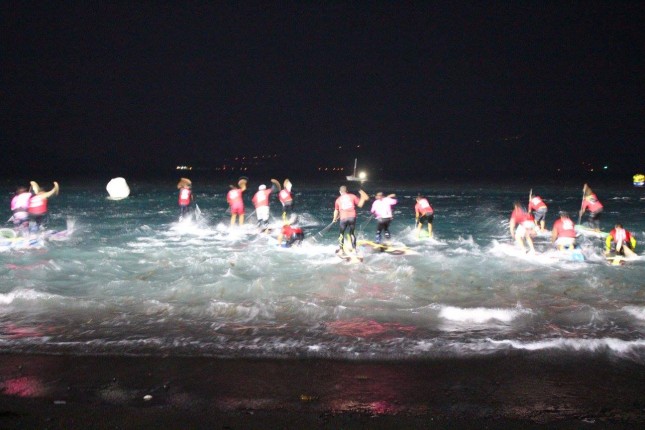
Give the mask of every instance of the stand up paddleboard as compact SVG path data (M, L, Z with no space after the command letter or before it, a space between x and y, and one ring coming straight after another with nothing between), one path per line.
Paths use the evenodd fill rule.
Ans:
M358 246L366 246L371 248L375 252L385 252L394 255L410 255L417 254L417 252L413 250L402 244L384 243L380 244L372 241L364 240L360 240L356 242Z
M343 250L337 250L336 255L343 260L350 263L360 263L364 261L364 257L362 253L356 252L347 252Z
M27 237L18 236L13 229L0 229L0 250L6 250L17 249L21 250L28 249L34 249L41 248L45 246L46 241L63 241L68 239L70 235L70 230L65 230L59 231L51 230L35 235Z
M584 225L576 224L575 227L575 231L580 234L586 236L601 238L606 238L609 234L608 232L598 231L595 230L589 227Z
M615 255L611 254L613 255L606 255L606 258L609 264L613 266L621 266L626 264L627 262L639 260L638 256L633 257L629 257L622 255Z

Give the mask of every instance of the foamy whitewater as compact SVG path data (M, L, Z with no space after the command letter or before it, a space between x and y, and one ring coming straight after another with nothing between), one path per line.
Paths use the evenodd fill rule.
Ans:
M394 359L504 354L515 349L544 354L605 354L641 363L645 362L645 215L645 193L626 181L624 186L592 186L605 206L601 227L608 232L618 220L637 237L639 258L620 267L608 264L603 255L603 239L580 238L586 262L568 261L552 250L547 237L536 238L537 256L525 256L511 242L507 224L514 200L527 201L530 187L548 203L547 227L552 225L560 208L577 217L583 184L490 186L458 185L420 185L398 186L368 183L363 187L372 195L377 191L397 194L391 238L416 252L412 255L394 255L366 250L364 263L350 264L336 257L338 226L318 235L330 223L339 182L323 186L294 185L296 211L307 238L301 248L279 248L274 234L257 234L250 198L261 182L251 179L245 197L248 226L230 229L226 202L227 182L204 184L193 178L194 196L203 216L198 220L178 222L177 192L174 183L131 183L131 196L122 200L109 200L103 184L61 184L61 195L50 200L50 229L73 229L68 237L21 248L4 247L0 252L0 345L3 351L77 354L170 355L235 357L318 357L350 359ZM434 239L416 239L414 232L414 196L423 192L435 208ZM373 240L376 224L369 214L370 200L359 212L357 237ZM14 187L3 185L5 221L10 216L9 205ZM271 204L274 226L280 227L280 205L274 197Z

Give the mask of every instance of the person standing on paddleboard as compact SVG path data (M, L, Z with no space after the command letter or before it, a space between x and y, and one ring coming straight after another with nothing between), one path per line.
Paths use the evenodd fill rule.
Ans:
M371 212L377 220L377 229L375 242L379 244L381 243L381 236L383 231L385 239L390 239L389 227L393 217L392 210L392 206L397 204L397 202L395 194L390 194L384 198L383 192L378 192L375 197L376 199L372 205Z
M58 195L59 190L59 186L57 182L53 182L54 186L50 191L44 191L40 189L38 184L34 181L29 182L33 193L29 201L28 211L30 220L29 229L30 233L36 233L47 225L48 217L48 213L47 200L53 195Z
M511 237L515 240L518 246L525 252L526 248L524 244L524 239L525 239L530 249L530 253L535 253L533 242L531 236L534 232L535 223L531 215L525 211L520 202L514 202L514 209L511 215L509 225Z
M615 228L611 231L606 239L605 253L609 255L613 249L616 255L620 255L628 257L633 257L636 255L634 251L636 244L636 240L629 231L623 228L622 224L616 222Z
M536 226L540 225L539 226L541 231L544 232L545 230L545 217L548 209L542 198L537 195L533 195L529 201L528 212L533 215Z
M344 247L345 233L349 228L349 236L351 244L351 251L355 253L356 247L356 238L354 233L356 222L356 206L362 207L365 202L369 200L369 196L362 190L359 190L360 198L353 194L347 192L346 186L341 186L339 189L340 196L336 199L332 223L340 219L340 226L339 247L336 253L344 253Z
M270 213L269 198L274 189L272 188L267 189L266 185L263 184L258 187L258 190L252 198L252 202L255 207L258 227L263 231L267 229L270 217Z
M239 215L239 224L240 226L244 224L244 219L245 211L243 199L243 193L246 189L247 180L245 178L241 178L238 182L238 187L233 186L235 185L230 185L230 189L231 188L227 194L227 201L230 207L231 216L230 225L234 226L237 218Z
M293 205L292 185L289 179L285 179L283 183L284 188L280 189L278 194L278 198L282 205L283 210L282 215L283 221L286 221L288 216L289 218L293 212L294 204ZM277 181L273 183L279 186L279 182L276 184Z
M561 211L559 214L559 219L553 223L551 241L561 251L567 248L572 250L575 246L576 242L576 234L574 222L570 218L567 212Z
M28 233L29 221L29 212L28 214L29 202L32 196L32 195L26 187L22 186L18 186L15 194L11 201L11 209L13 214L10 220L13 222L16 232L24 236Z
M588 225L596 231L600 231L600 217L603 211L603 206L599 200L596 195L588 185L584 183L583 192L584 196L579 215L581 217L588 209L589 213Z
M180 215L179 220L181 221L189 212L191 203L193 202L193 197L191 187L192 183L189 179L185 178L181 178L176 187L179 189L178 203L180 208Z
M415 212L415 223L417 227L417 239L420 235L424 224L427 224L428 232L428 237L433 237L433 226L434 212L432 207L426 197L419 195L416 197Z

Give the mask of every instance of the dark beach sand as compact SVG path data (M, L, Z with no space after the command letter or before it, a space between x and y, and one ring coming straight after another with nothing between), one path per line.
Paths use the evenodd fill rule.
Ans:
M645 423L645 367L626 360L614 360L599 356L543 356L536 354L510 354L500 357L382 362L364 362L325 360L265 360L167 357L57 356L0 354L0 429L174 428L178 429L315 428L444 428L467 429L496 428L642 428Z

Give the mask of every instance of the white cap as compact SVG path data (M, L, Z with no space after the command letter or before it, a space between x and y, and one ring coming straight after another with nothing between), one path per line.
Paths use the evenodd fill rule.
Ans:
M267 187L263 184L261 185L260 185L258 189L261 190L265 190L266 188Z

